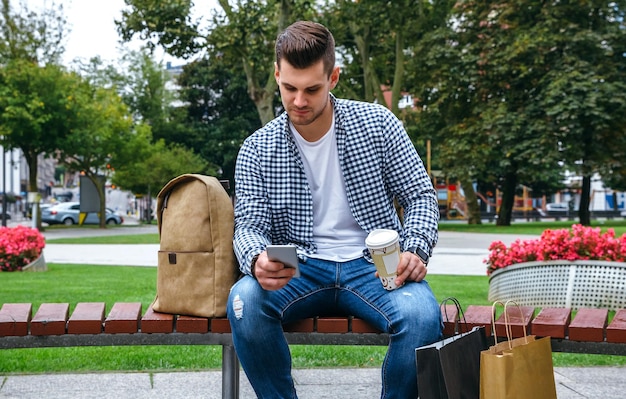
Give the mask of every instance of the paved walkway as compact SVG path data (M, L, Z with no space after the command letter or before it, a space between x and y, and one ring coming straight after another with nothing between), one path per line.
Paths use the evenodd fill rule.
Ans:
M502 240L506 245L517 239L530 239L536 236L519 236L488 234L474 234L442 231L440 235L439 242L435 249L429 265L429 274L476 275L486 275L486 266L484 261L488 256L488 246L495 240ZM158 244L118 245L100 244L96 245L76 244L59 244L49 243L44 250L44 257L48 263L58 263L83 264L88 263L104 265L157 266ZM114 228L103 231L96 229L64 230L49 230L43 232L47 239L64 238L79 235L83 236L90 235L137 234L158 233L156 226L137 226L132 228Z
M3 376L0 370L0 398L16 398L77 399L89 398L150 399L221 399L221 373L217 371L187 372L135 373L93 373L71 374L29 375L13 375ZM293 372L299 399L374 399L380 397L380 377L378 369L370 368L361 369L298 369ZM599 368L555 368L555 377L558 399L623 399L626 391L625 368L597 367ZM240 399L250 399L256 397L242 372L240 388Z
M72 374L24 375L5 374L10 370L0 370L0 398L35 398L44 397L48 399L83 398L168 398L176 399L205 398L221 398L221 371L181 372L82 373ZM299 397L303 399L343 398L366 399L380 397L380 379L379 370L375 368L357 369L298 369L293 372ZM529 237L520 237L442 232L429 267L430 274L486 275L483 261L488 255L487 248L492 241L498 239L508 243L518 238L524 239ZM48 263L89 263L105 265L121 265L156 266L158 245L82 245L48 244L43 253ZM626 391L626 368L601 367L587 368L572 367L568 368L555 368L558 399L596 398L601 399L623 398ZM48 239L61 238L69 234L91 235L120 234L119 229L95 230L64 230L50 230L43 233ZM253 392L243 372L241 376L240 395L241 399L254 398ZM139 226L121 230L122 234L156 232L156 226Z

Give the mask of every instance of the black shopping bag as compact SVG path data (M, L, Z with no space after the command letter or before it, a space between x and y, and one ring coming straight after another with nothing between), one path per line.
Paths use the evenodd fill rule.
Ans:
M417 374L419 399L474 399L479 397L480 367L480 353L488 348L484 327L480 326L464 333L458 334L429 345L423 346L416 349Z

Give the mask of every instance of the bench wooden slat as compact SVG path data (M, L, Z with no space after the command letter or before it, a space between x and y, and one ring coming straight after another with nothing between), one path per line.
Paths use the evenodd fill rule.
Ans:
M139 330L139 321L141 317L142 304L138 302L116 302L104 322L104 329L105 333L137 333Z
M231 331L230 323L228 319L224 317L225 318L217 318L211 319L210 328L211 326L211 331L215 333L230 333Z
M321 333L349 333L348 323L348 319L344 317L319 317L317 320L316 330Z
M598 342L604 342L604 330L607 324L608 318L608 309L600 309L582 308L579 309L569 327L569 339L575 341Z
M0 310L0 336L24 336L28 335L29 329L29 324L32 317L32 304L28 303L23 303L7 304L5 303Z
M527 336L531 334L531 323L534 312L534 307L509 305L496 321L496 335L499 337L506 337L507 335L505 319L505 311L508 318L508 322L511 328L511 334L512 338L516 338L523 337L525 332Z
M62 335L66 333L66 326L69 314L69 303L42 303L31 321L31 335L37 336L50 335Z
M608 342L619 343L626 343L626 309L619 309L616 313L613 319L609 325L606 330L606 338Z
M67 330L69 334L98 334L102 333L105 314L106 304L102 302L82 302L77 304L68 321L67 326Z
M141 319L141 332L146 333L169 333L173 332L174 328L174 324L175 316L171 314L162 313L156 312L150 306Z
M571 320L571 308L544 308L539 313L532 321L531 326L532 334L542 337L549 336L553 338L565 338L568 334L568 326Z
M469 305L464 313L465 319L470 330L475 327L485 326L485 333L487 337L492 336L492 307L490 306Z
M303 319L290 323L284 324L282 329L286 332L313 332L314 330L315 322L314 318L307 318Z
M367 322L359 318L351 318L350 328L351 332L356 333L383 333L381 331Z
M207 333L209 330L209 319L207 318L183 315L179 315L176 320L176 331L183 333Z

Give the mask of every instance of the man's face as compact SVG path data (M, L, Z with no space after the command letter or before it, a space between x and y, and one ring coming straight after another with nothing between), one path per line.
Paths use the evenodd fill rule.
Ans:
M339 76L339 68L335 67L329 77L324 70L323 60L305 69L297 69L282 59L280 70L275 66L275 77L279 87L283 106L287 112L292 123L297 127L310 125L317 121L321 123L320 116L330 117L332 111L329 106L329 92L336 86Z

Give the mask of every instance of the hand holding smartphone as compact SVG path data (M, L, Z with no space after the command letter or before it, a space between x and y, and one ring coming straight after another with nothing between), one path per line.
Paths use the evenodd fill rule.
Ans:
M296 247L292 245L268 245L266 248L268 259L272 261L277 261L283 263L287 267L295 268L296 270L294 277L300 277L300 272L297 255Z

